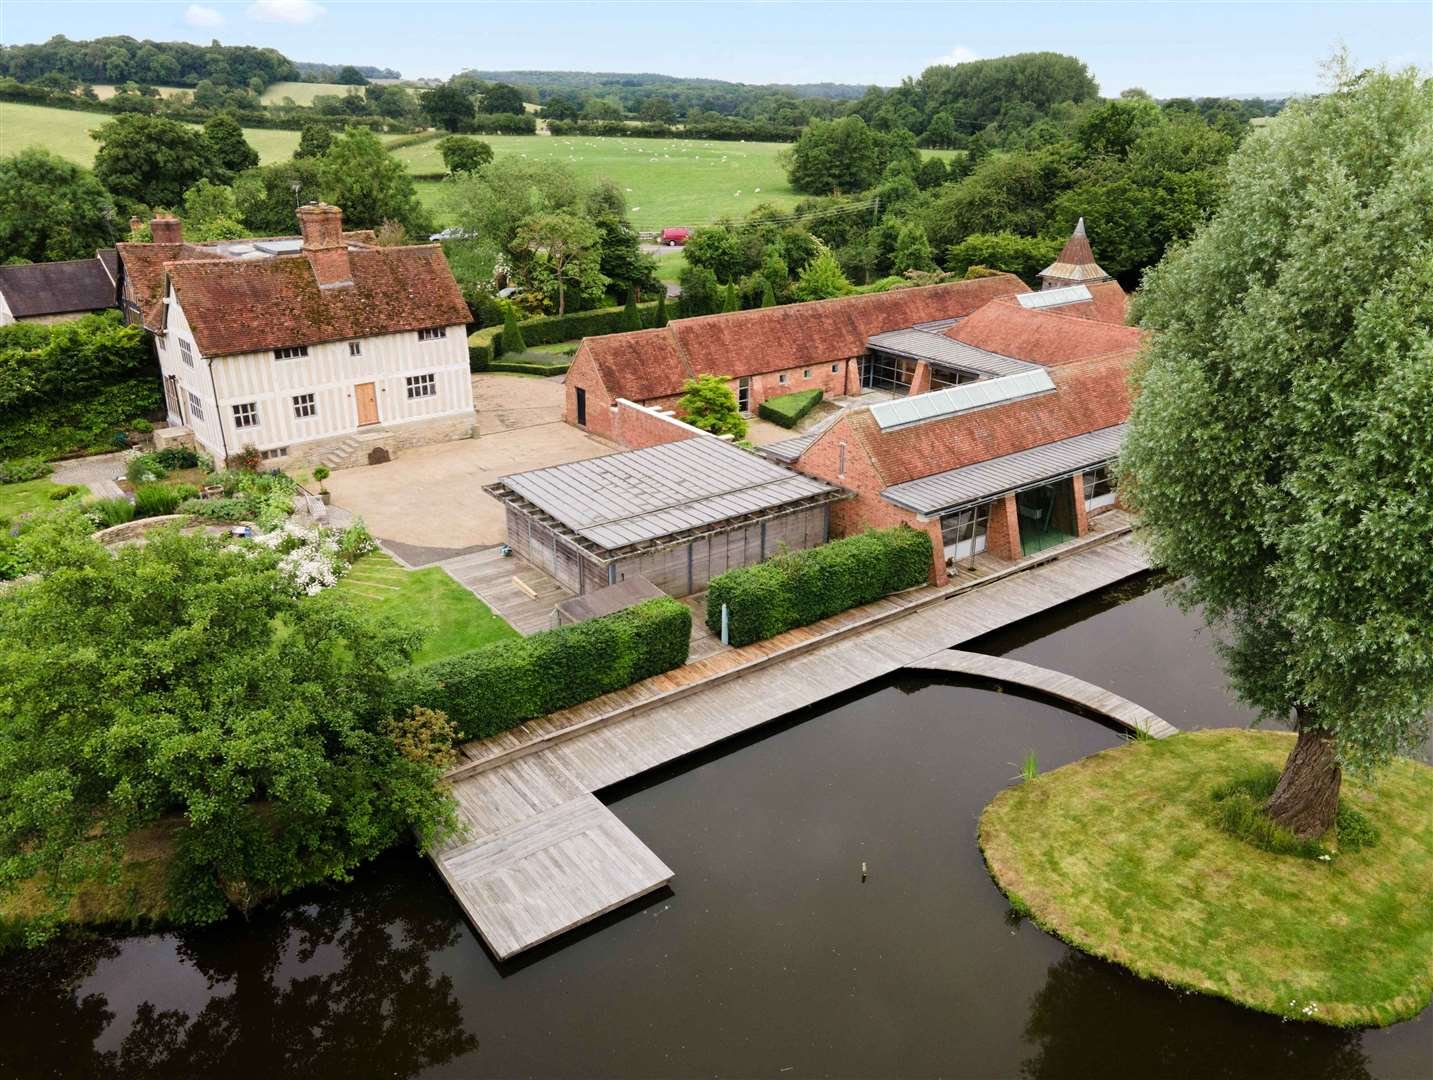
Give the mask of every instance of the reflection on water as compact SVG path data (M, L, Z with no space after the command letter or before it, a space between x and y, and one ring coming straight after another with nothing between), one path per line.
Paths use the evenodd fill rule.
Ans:
M136 935L58 946L0 962L0 1076L493 1076L755 1076L1180 1077L1421 1078L1433 1076L1427 1019L1364 1034L1289 1023L1149 983L1076 953L1010 912L986 873L973 837L979 811L1033 750L1043 771L1119 742L1117 733L1035 699L921 679L891 679L606 794L615 811L677 873L672 889L502 969L493 964L428 865L398 851L363 871L351 885L313 890L253 917L200 932ZM1182 727L1248 722L1228 700L1198 622L1166 607L1158 592L1134 590L1116 604L1088 603L980 643L983 647L1078 674L1142 702Z

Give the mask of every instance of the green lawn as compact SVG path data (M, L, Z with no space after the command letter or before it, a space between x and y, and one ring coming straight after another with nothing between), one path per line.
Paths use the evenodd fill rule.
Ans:
M0 156L8 156L30 146L39 146L86 167L92 166L98 143L89 137L89 132L111 119L108 114L62 109L0 101ZM298 145L299 131L267 129L244 129L245 138L258 153L265 164L290 158Z
M687 264L683 253L679 251L674 253L657 256L657 275L659 280L666 284L679 284L680 274Z
M980 844L992 873L1017 909L1073 945L1169 985L1223 997L1284 1018L1346 1026L1385 1025L1415 1016L1433 998L1433 813L1433 768L1400 758L1366 784L1345 777L1340 801L1365 815L1382 836L1374 846L1337 852L1330 861L1266 852L1224 831L1215 821L1212 789L1237 776L1281 766L1295 739L1290 733L1221 729L1185 733L1161 741L1143 740L1097 754L1010 788L995 798L979 819Z
M368 606L384 617L427 628L430 632L414 660L419 665L520 635L476 597L437 566L409 572L381 550L360 558L337 586L340 593Z
M12 520L20 514L54 507L59 504L50 499L49 495L60 487L47 478L32 480L14 484L0 485L0 521Z

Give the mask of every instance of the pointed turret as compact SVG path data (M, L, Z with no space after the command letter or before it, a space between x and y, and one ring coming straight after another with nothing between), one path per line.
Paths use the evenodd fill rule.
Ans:
M1107 274L1095 261L1086 233L1083 216L1081 217L1057 259L1039 274L1043 290L1112 280L1111 275Z

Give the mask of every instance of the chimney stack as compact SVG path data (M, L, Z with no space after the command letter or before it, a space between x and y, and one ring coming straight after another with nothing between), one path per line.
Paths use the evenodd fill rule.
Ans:
M129 223L131 232L136 232L142 227L143 223L142 219L136 215L137 216L132 216Z
M353 284L348 249L342 237L342 216L339 208L321 202L304 205L297 210L302 234L302 250L310 264L320 289Z
M178 244L183 243L182 224L178 218L168 215L154 217L150 223L152 239L153 243Z

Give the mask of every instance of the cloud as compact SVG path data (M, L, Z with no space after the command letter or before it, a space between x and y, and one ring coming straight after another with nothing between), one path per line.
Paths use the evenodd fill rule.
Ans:
M191 3L184 12L184 20L187 25L198 27L217 27L222 25L224 21L223 15L214 8Z
M301 24L313 22L323 15L326 10L322 5L310 0L257 0L247 8L246 14L251 18L263 22L281 22L293 24Z
M932 61L931 65L957 65L981 59L974 51L964 46L957 45L946 55Z

